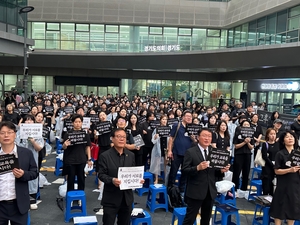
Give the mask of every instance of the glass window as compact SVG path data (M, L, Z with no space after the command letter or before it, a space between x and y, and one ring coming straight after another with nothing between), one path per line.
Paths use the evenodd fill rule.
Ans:
M149 34L158 34L162 35L163 33L163 28L161 27L149 27Z
M205 47L206 37L206 29L201 29L195 28L193 29L192 40L193 50L201 50Z
M103 33L104 33L104 25L96 24L90 24L90 32L93 33L100 33L98 32Z
M78 41L76 42L75 43L75 50L89 51L88 50L90 49L88 40L87 42L82 42ZM65 49L68 50L70 49Z
M59 31L46 31L46 49L60 49L60 43L59 39L60 35Z
M77 32L75 33L76 37L76 41L80 40L78 41L84 41L89 42L90 36L88 32Z
M119 34L117 33L106 33L105 36L105 42L118 42L119 40L118 41L119 37Z
M233 33L234 35L234 30L233 29L229 29L228 32L227 45L228 47L232 47L234 42Z
M130 42L130 26L121 25L120 28L120 42ZM131 35L134 36L134 34Z
M65 86L66 91L64 92L68 93L72 93L70 92L74 93L74 86Z
M220 37L221 35L221 30L215 29L207 29L207 37Z
M269 35L275 35L276 33L276 14L272 14L272 15L267 16L266 29L266 34Z
M105 25L105 33L119 33L119 26L117 25Z
M190 28L179 28L178 31L178 35L191 36L192 34L192 29Z
M87 86L83 85L76 85L75 88L75 94L78 94L79 92L83 94L84 95L88 94L87 90Z
M300 5L297 6L289 9L289 17L291 17L295 16L300 15Z
M267 26L266 25L266 17L264 17L257 20L257 27L259 28Z
M32 89L38 92L44 92L46 91L45 82L45 76L38 76L34 75L36 76L32 76Z
M57 90L58 94L65 94L64 87L65 86L57 85Z
M205 105L214 105L212 106L216 105L217 101L217 100L219 97L217 90L217 82L204 82L204 92L203 97L210 100L208 101L206 100L207 103L210 103ZM203 102L205 103L204 99ZM210 101L211 99L212 101L212 102Z
M283 11L282 11L278 13L277 14L277 28L276 33L280 33L286 31L287 29L287 11L285 10Z
M147 91L146 80L140 79L131 79L133 80L129 80L128 85L128 96L133 96L137 94L135 93L139 93L141 97L147 95ZM109 92L108 90L108 93L114 93L114 92ZM117 92L119 91L115 92L116 93L119 93Z
M108 93L107 90L107 87L98 87L98 96L104 96L105 94L105 97ZM114 96L114 93L110 93L113 94ZM128 92L129 91L125 92L128 93ZM118 93L117 91L116 93Z
M247 24L243 24L241 30L241 43L243 43L243 47L247 41L248 35L248 22Z
M46 76L46 89L47 93L49 90L52 91L53 91L53 76Z
M76 24L76 31L87 32L89 32L89 25L87 24Z
M294 18L290 18L288 21L288 30L290 30L299 29L300 25L300 17L292 17Z
M115 95L115 93L119 93L119 87L112 86L108 86L107 89L107 93L111 93L114 97Z
M59 31L60 29L60 24L58 23L47 23L46 29L49 30Z
M18 16L19 18L18 12L17 14L18 11L14 5L9 3L7 3L7 23L14 25L17 25L17 17L19 20ZM25 17L28 15L25 14L21 14L22 16L23 21L26 21Z
M45 23L41 22L33 22L32 25L32 38L36 40L37 39L45 39Z
M61 41L61 50L74 50L75 46L74 45L74 41Z
M63 41L70 40L74 40L74 34L75 28L75 24L71 23L61 23L61 40Z
M224 99L229 100L230 100L231 96L231 82L218 82L218 94L219 96L222 95Z
M176 88L175 99L179 99L178 100L182 98L186 101L190 98L189 81L176 81Z
M6 22L6 4L1 2L0 5L0 21Z
M88 87L88 92L86 93L90 94L92 91L94 95L97 95L97 87L93 86L88 86L87 89Z
M199 81L190 81L190 92L192 97L203 98L203 82Z
M16 85L17 79L17 75L4 75L4 90L7 91L11 91Z
M159 97L160 99L161 85L161 80L147 80L147 92L150 96L154 96L155 95Z
M257 26L257 22L255 21L253 21L249 23L248 41L248 46L253 46L257 45L256 43L257 35L256 30Z

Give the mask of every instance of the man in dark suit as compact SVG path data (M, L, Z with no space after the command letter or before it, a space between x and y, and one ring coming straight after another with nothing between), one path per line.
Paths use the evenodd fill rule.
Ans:
M36 179L38 175L37 165L36 164L32 152L28 149L22 147L16 146L14 142L16 137L16 128L13 123L8 121L0 122L0 142L1 144L0 155L4 155L8 154L13 155L18 159L19 166L18 167L0 174L0 224L8 224L9 219L12 225L27 225L28 211L30 207L30 199L28 185L28 181Z
M132 210L133 198L133 193L131 189L127 190L120 190L119 185L121 184L121 180L118 179L118 171L119 167L130 167L135 166L135 158L134 154L125 148L126 142L126 134L125 130L121 128L118 128L111 133L113 143L114 147L99 155L99 170L98 176L100 180L104 182L104 188L102 200L101 204L103 205L103 225L114 225L115 223L116 216L118 216L118 225L130 225L130 218ZM143 183L144 179L140 182Z
M209 163L206 159L208 154L211 147L210 145L212 140L212 131L207 128L204 128L198 131L198 145L187 150L185 154L183 163L182 172L188 176L186 189L185 196L185 201L187 204L187 212L184 220L182 225L192 225L195 220L200 208L201 208L201 218L200 225L209 225L211 214L212 209L214 201L217 195L217 191L215 186L216 178L221 176L225 172L229 170L230 164L221 170L219 169L209 168Z

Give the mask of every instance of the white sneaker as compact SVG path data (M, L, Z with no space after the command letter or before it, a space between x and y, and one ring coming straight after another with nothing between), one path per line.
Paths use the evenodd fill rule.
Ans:
M237 194L236 198L244 198L245 196L245 191L243 191L239 189L237 190Z
M78 206L82 206L82 204L81 200L78 200Z
M37 204L30 204L30 209L32 210L36 210L38 208Z

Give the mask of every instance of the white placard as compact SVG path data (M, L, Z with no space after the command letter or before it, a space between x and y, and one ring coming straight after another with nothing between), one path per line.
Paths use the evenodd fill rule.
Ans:
M43 129L43 125L38 123L30 124L23 123L21 124L20 125L20 139L28 139L29 137L34 138L42 138Z
M86 129L85 128L89 129L90 127L90 122L91 118L89 117L83 117L82 129Z
M121 180L120 189L120 190L124 190L138 188L140 188L144 185L140 183L143 178L144 170L144 166L139 166L137 167L119 167L118 174L118 179Z

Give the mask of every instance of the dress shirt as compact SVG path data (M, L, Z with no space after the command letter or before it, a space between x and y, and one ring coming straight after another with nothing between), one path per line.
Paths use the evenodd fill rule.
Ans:
M13 172L7 172L9 173L1 174L0 177L0 201L6 201L16 199L15 181L15 177L13 174ZM11 153L8 154L13 154L17 157L18 157L17 153L17 149L16 145L15 145ZM0 155L4 155L6 154L1 148L0 151Z
M201 153L203 156L203 157L205 160L206 162L206 157L207 157L209 153L208 148L206 148L207 154L207 156L206 156L204 151L205 149L201 146L198 144L199 150L200 148Z

